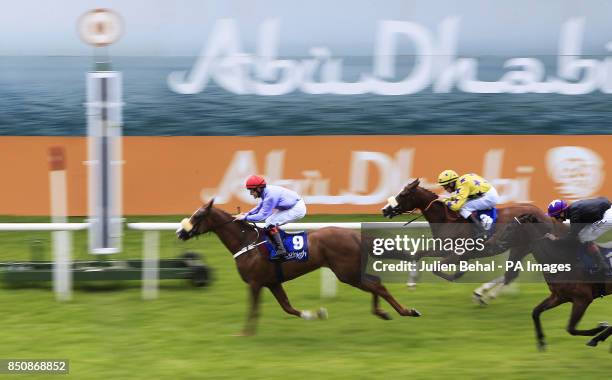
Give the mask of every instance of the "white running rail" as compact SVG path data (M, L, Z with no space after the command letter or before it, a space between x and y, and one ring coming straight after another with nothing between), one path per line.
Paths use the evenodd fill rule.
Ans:
M58 301L66 301L72 299L72 273L70 269L72 245L72 231L84 230L89 228L89 223L0 223L0 231L50 231L54 234L53 245L53 282L54 292Z

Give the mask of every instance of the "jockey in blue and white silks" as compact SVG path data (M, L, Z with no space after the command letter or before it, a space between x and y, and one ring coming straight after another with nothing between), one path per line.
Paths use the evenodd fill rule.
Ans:
M265 221L265 228L272 241L275 245L279 258L286 256L287 253L284 247L278 230L278 226L303 218L306 213L306 207L304 201L296 192L279 186L271 185L267 185L264 177L253 175L246 180L246 187L254 198L261 198L259 204L247 213L243 213L235 216L235 220L244 220L254 222Z

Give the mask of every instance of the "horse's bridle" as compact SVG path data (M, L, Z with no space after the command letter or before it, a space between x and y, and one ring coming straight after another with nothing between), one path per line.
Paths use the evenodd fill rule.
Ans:
M254 240L250 243L246 245L244 245L246 239L242 239L241 245L244 247L240 249L240 250L233 254L233 258L235 259L242 254L264 243L266 241L264 240L260 242L259 241L260 235L259 228L254 224L256 223L248 222L249 221L245 222L252 227L256 233L256 236ZM243 229L240 230L243 234L247 231Z
M422 212L423 213L429 209L434 202L439 201L440 201L439 198L435 198L423 209L421 210ZM416 216L412 219L405 223L403 226L405 226L420 218L421 216L422 215L417 215L419 216ZM406 212L405 213L409 215L413 213L415 213L413 212L419 208L417 207L416 207L411 210Z
M243 238L240 245L244 247L240 249L240 250L233 254L234 259L246 252L264 243L265 241L259 242L260 236L260 232L258 228L254 222L245 221L246 224L251 226L256 233L255 239L250 243L245 245L246 238ZM231 219L209 227L206 233L213 232L217 229L223 226L236 221L235 219ZM199 221L193 225L192 231L197 230L197 226L203 221ZM245 229L240 229L243 235L246 231Z

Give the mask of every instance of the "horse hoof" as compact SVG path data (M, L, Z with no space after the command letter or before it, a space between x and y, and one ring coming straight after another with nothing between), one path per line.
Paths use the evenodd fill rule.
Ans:
M588 346L591 347L596 347L598 343L598 341L597 341L593 339L589 341L585 344Z
M381 319L384 320L392 320L392 318L387 312L380 310L378 311L376 311L375 314L377 316Z
M326 308L320 307L317 312L317 315L318 319L323 320L327 320L328 318L328 312Z
M473 294L473 300L480 306L488 306L488 304L485 299L483 295L479 293L475 292Z
M415 309L410 309L410 313L409 316L415 317L419 317L423 315L417 310Z
M408 282L407 281L406 286L408 289L409 290L416 290L417 284L418 283L412 282Z
M538 345L538 350L541 352L545 352L546 350L546 343L544 342L539 342Z
M598 326L601 327L609 327L609 323L606 321L602 321L598 323Z
M304 310L300 313L300 317L305 320L312 320L317 319L317 315L314 313L308 310Z

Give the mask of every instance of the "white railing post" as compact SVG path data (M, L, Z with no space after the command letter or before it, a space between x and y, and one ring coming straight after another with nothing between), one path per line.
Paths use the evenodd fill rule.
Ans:
M158 263L159 257L159 230L145 230L143 234L143 256L142 279L142 298L146 300L156 299L158 295L159 267Z
M52 234L54 260L53 267L53 286L57 301L68 301L72 299L72 279L71 260L72 236L71 231L54 231Z
M71 231L83 230L88 228L88 223L0 223L0 231L48 231L52 232L52 243L53 265L52 275L54 292L58 301L66 301L72 299L72 282L73 277L71 265L72 237Z
M334 273L328 268L321 268L321 285L320 292L322 298L332 298L336 296L337 292L337 279Z

